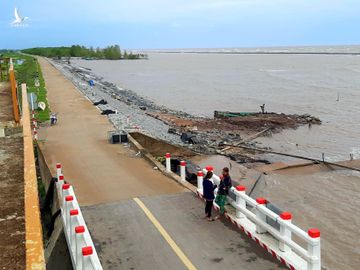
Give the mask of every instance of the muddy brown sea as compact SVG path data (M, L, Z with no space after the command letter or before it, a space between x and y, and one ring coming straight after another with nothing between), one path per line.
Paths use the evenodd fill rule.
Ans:
M360 57L355 55L266 55L150 53L149 60L125 61L96 61L74 60L73 64L92 69L94 73L119 86L130 89L160 104L196 115L212 117L214 110L245 111L260 111L260 105L264 104L267 111L301 114L309 113L320 118L324 123L319 126L304 126L295 130L286 130L271 137L258 138L257 141L278 151L307 156L320 159L323 153L327 161L338 161L348 159L351 152L356 160L360 158ZM343 170L337 171L330 170L310 174L300 173L290 175L276 174L266 176L263 195L279 206L293 212L295 222L305 229L315 226L322 230L322 244L323 264L326 269L357 269L360 263L359 234L360 218L358 214L360 194L360 177L358 173ZM285 159L273 156L267 156L269 160L277 161Z

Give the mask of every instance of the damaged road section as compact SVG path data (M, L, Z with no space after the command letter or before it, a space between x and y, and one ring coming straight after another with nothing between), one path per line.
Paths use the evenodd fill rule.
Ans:
M102 114L106 114L116 129L131 132L136 131L167 142L173 144L182 146L201 154L213 154L220 153L240 163L251 163L258 162L267 164L266 160L260 159L248 151L234 149L227 151L228 145L237 145L242 144L259 147L254 140L262 136L268 136L286 129L294 129L302 125L322 124L319 118L306 114L302 115L265 112L265 105L261 106L262 112L241 113L214 111L214 118L207 118L197 117L184 112L175 110L156 104L152 101L140 96L131 90L122 88L92 73L90 69L72 65L65 61L58 60L52 62L61 72L75 84L78 88L94 105L98 107Z
M204 145L221 150L228 144L233 144L248 143L257 137L264 136L282 131L284 129L294 129L302 125L321 124L321 120L308 114L300 115L289 115L282 113L249 113L242 116L228 116L224 115L220 117L212 118L189 118L173 114L158 112L148 112L147 114L161 121L170 126L169 132L178 134L182 136L191 138L190 143Z

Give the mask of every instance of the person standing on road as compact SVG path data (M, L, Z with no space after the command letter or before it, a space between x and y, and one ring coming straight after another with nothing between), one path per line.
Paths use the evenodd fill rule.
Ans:
M51 113L50 119L51 121L51 126L56 124L57 122L57 113Z
M213 202L215 198L214 193L214 191L216 187L211 180L213 173L210 171L209 170L203 180L203 195L206 201L205 210L205 217L206 219L207 217L208 221L213 221L216 220L212 218L212 212Z
M229 168L227 167L226 166L223 170L222 174L220 177L220 182L217 194L215 201L219 206L220 208L220 213L222 216L225 212L225 207L227 195L229 194L229 191L232 186L232 183L231 178L229 172ZM220 217L219 215L215 218L217 219Z

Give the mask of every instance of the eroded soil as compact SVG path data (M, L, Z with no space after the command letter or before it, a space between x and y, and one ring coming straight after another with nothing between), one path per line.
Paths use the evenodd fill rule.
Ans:
M252 133L261 131L267 128L277 131L290 128L296 128L301 125L310 124L319 124L322 122L316 118L309 115L293 115L270 113L261 114L261 113L245 116L214 118L213 119L207 118L188 118L176 115L164 113L147 113L150 115L166 123L170 126L180 129L191 129L195 127L199 131L210 131L219 129L223 131L234 132L238 131L248 133Z

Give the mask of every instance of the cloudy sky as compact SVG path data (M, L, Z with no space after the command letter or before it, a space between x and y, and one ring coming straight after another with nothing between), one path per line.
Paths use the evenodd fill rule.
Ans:
M57 1L47 0L0 0L0 48L22 48L40 46L53 46L77 44L97 46L103 46L111 44L119 44L125 48L188 48L245 47L303 45L317 45L360 44L360 0L354 0L105 0L61 0ZM13 20L14 7L18 7L22 16L29 16L28 27L19 27L15 28L8 25Z

